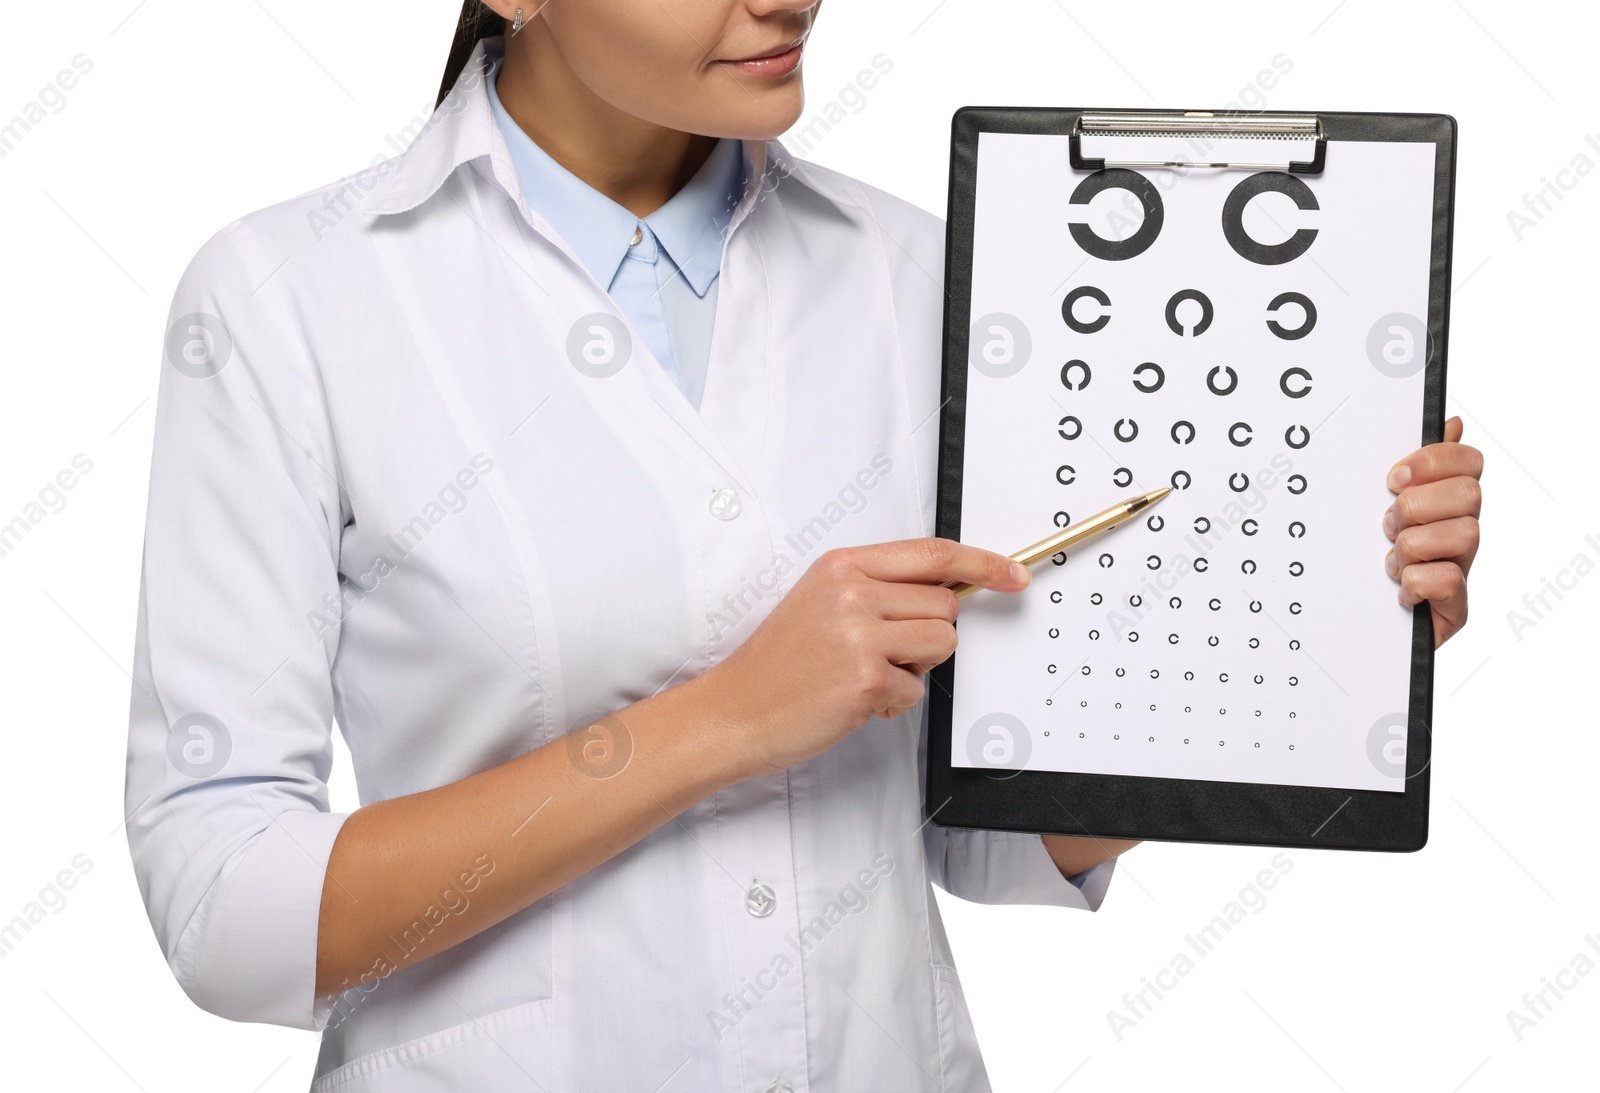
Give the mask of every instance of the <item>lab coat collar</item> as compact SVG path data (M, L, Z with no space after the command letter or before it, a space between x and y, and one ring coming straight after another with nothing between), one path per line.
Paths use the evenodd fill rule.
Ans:
M488 174L532 224L544 221L528 208L506 142L493 115L486 82L505 49L502 35L479 40L456 82L409 147L395 159L363 205L363 212L374 215L402 213L415 208L433 196L460 165L480 159L488 160ZM783 180L793 178L829 200L852 209L861 204L828 175L791 156L777 141L744 140L745 189L728 226L730 232L745 218L764 194L776 191Z

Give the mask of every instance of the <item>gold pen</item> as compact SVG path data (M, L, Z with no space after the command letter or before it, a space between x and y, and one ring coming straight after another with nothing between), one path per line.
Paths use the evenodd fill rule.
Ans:
M1114 527L1165 497L1171 491L1171 487L1162 487L1153 491L1130 498L1075 524L1010 556L1012 560L1026 566L1031 566L1081 541ZM962 582L949 582L945 586L955 590L957 598L963 598L980 587Z

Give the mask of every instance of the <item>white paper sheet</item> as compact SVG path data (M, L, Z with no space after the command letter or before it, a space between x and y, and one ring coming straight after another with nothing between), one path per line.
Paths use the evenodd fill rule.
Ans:
M1083 204L1069 200L1088 176L1069 169L1066 137L983 133L979 141L961 540L1008 554L1132 495L1177 481L1185 485L1143 515L1034 570L1034 583L1021 595L979 592L962 602L955 672L952 754L955 765L1402 791L1413 621L1384 570L1387 469L1421 440L1435 148L1427 143L1332 142L1322 176L1296 176L1318 207L1275 191L1238 196L1231 243L1224 209L1249 172L1143 170L1161 205L1160 227L1142 253L1118 259L1090 255L1071 229L1076 221L1103 240L1138 240L1146 222L1142 201L1127 189L1109 189ZM1152 159L1148 140L1114 152L1102 140L1092 154ZM1111 302L1082 294L1071 310L1079 331L1063 320L1063 299L1088 286ZM1315 230L1308 247L1270 251L1302 230ZM1286 292L1312 301L1315 323L1297 301L1268 306Z

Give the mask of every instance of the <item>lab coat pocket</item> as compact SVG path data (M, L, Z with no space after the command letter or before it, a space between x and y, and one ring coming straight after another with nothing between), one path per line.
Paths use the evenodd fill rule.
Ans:
M359 1093L380 1088L368 1074L382 1074L383 1089L404 1093L421 1088L449 1088L412 1084L414 1070L425 1078L437 1068L432 1058L437 1053L450 1067L467 1066L483 1052L509 1069L508 1053L521 1065L523 1053L549 1055L548 1011L554 1006L551 901L547 898L489 929L375 982L365 993L347 992L323 1035L315 1089ZM397 944L422 947L433 943L427 931L429 920L423 919L393 937ZM501 875L486 875L485 884L501 879ZM478 1049L467 1045L473 1039L480 1041ZM492 1082L475 1088L495 1088Z
M934 982L943 1089L955 1093L992 1093L956 969L950 965L934 964L932 968Z
M552 999L544 998L464 1021L432 1033L356 1058L313 1081L309 1093L433 1093L444 1089L487 1090L503 1087L508 1075L527 1075L529 1088L553 1089L551 1046Z

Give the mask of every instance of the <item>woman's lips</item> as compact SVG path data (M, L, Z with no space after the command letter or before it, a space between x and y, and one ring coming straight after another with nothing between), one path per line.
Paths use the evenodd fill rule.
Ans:
M744 75L761 78L776 78L788 75L799 67L804 46L803 38L774 53L738 60L725 60L717 62L731 71Z

